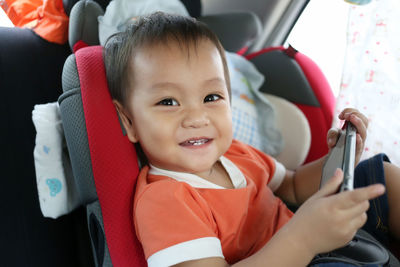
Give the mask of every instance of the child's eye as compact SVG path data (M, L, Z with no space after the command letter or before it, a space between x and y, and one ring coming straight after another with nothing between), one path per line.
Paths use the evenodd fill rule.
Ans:
M209 94L211 95L207 95L204 100L204 102L211 102L216 101L222 98L220 95L216 94Z
M175 99L169 98L165 98L167 99L164 99L157 103L157 105L173 106L177 106L179 105L177 101Z

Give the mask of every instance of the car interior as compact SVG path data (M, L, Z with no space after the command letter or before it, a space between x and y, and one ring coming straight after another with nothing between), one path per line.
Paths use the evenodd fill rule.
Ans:
M0 86L5 96L0 112L3 122L1 144L3 150L1 164L3 171L0 188L3 217L0 229L0 244L3 266L146 266L141 247L137 240L131 220L132 210L131 205L136 179L140 166L135 149L123 135L123 130L108 93L98 29L98 17L103 15L110 1L106 0L62 0L62 6L68 18L68 42L61 44L49 42L29 28L0 26ZM261 98L265 97L276 111L276 124L286 145L275 157L292 168L321 157L327 153L326 134L332 125L336 101L325 75L314 61L285 42L290 31L310 1L306 0L231 1L227 0L182 0L189 14L208 25L217 35L226 51L239 54L254 64L267 79L260 88ZM32 122L32 116L35 105L53 103L59 106L62 131L60 164L70 189L67 211L45 217L42 207L51 207L52 198L46 198L38 192L39 182L37 178L38 167L34 161L38 141L37 134L39 130ZM57 184L48 184L48 188L56 190ZM44 146L42 149L47 155L51 148ZM290 135L295 131L299 137L294 140ZM397 256L400 250L391 250Z

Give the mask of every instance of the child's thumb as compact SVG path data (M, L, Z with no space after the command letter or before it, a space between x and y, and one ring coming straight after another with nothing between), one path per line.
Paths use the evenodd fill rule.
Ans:
M333 148L336 144L338 140L340 134L339 133L339 129L335 128L331 128L328 132L327 137L327 142L329 149Z
M315 194L315 197L322 197L331 195L337 193L341 184L343 180L343 172L342 170L338 168L335 172L332 178L330 178L326 184Z

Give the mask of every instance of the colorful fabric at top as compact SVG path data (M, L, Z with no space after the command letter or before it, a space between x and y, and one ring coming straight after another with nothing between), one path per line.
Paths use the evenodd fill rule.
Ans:
M15 26L30 28L37 34L49 42L60 44L64 44L68 38L68 17L64 11L62 0L2 0L1 6Z

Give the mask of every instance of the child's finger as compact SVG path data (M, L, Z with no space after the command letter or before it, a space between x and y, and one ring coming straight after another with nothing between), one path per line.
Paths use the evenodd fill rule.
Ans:
M359 229L360 228L365 224L367 220L367 216L366 212L363 212L357 216L352 220L351 220L350 224L351 223L355 229Z
M353 114L361 119L363 123L364 123L367 128L368 126L368 122L369 122L367 117L356 109L354 108L345 108L338 116L338 118L342 120L349 120L349 117Z
M363 152L364 148L364 142L362 138L358 133L356 136L356 165L357 165Z
M339 119L342 120L346 120L346 117L350 114L356 112L357 112L357 110L353 108L345 108L338 116Z
M351 217L357 217L361 215L367 211L369 209L370 205L369 201L368 200L364 200L364 201L358 203L352 207L349 208L348 211Z
M348 116L347 120L348 120L356 127L358 135L359 133L361 137L364 141L366 139L367 133L367 125L361 117L358 117L362 115L363 116L362 114L356 114L358 115L352 114Z
M364 201L359 203L353 207L345 211L348 215L348 219L345 220L356 229L360 228L366 223L367 219L367 209L368 211L370 205L368 199Z
M337 169L335 172L334 176L318 191L313 196L314 198L318 198L331 195L337 193L341 184L343 180L343 172L341 169Z
M376 184L365 187L356 189L352 191L348 191L338 194L338 198L340 199L341 207L344 208L350 208L360 203L377 197L381 195L385 192L385 187L381 184Z
M332 128L328 131L327 136L327 142L329 149L330 149L335 146L339 137L339 129L335 128Z
M344 110L340 113L338 117L342 120L346 120L349 121L356 127L357 131L365 141L366 138L368 125L368 118L357 110L349 108Z

